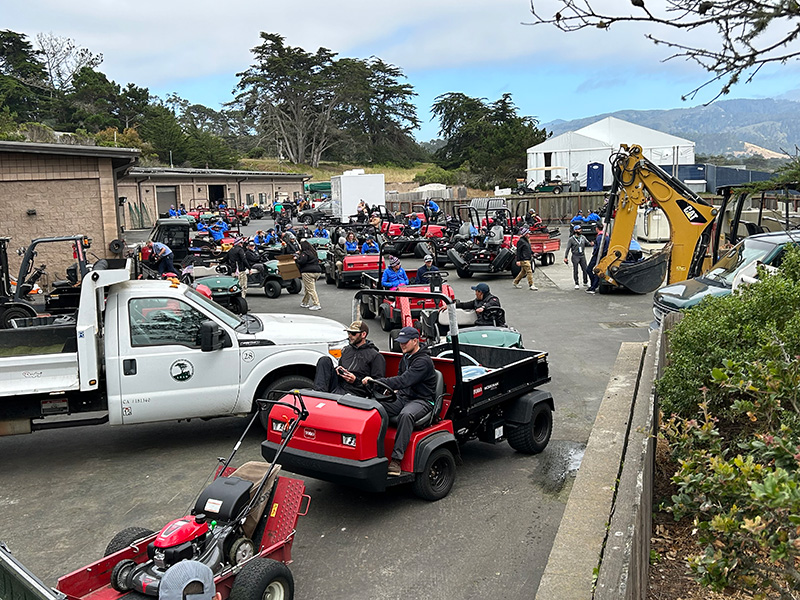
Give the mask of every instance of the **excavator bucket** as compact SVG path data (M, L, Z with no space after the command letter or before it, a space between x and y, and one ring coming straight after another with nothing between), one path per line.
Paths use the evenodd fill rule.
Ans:
M655 291L663 284L668 270L671 248L670 243L663 250L647 259L640 261L620 264L616 269L612 268L612 277L618 284L623 286L635 293L643 294Z

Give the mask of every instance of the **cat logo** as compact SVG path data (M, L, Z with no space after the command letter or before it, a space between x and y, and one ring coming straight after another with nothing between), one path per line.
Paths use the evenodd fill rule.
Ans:
M184 359L178 359L170 366L170 375L175 381L182 382L188 381L194 375L194 369L192 364L188 361Z

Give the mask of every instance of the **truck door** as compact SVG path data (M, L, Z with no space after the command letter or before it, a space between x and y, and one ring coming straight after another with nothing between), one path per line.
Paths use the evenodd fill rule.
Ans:
M235 340L231 340L231 346L209 352L201 352L199 334L201 322L213 319L185 301L172 297L145 297L128 299L128 321L119 323L119 341L120 347L119 374L123 424L211 416L219 416L231 413L236 402L239 388L239 350Z

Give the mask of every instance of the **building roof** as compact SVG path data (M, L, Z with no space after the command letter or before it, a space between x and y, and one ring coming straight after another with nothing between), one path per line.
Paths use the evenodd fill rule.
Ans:
M311 178L310 175L294 173L272 172L241 170L214 169L178 168L156 167L136 167L129 170L128 177L169 178L189 177L194 178L217 178L221 177L255 179L290 179L295 180L300 179L304 181Z
M528 149L528 152L549 152L563 150L597 150L603 148L617 148L621 144L638 145L645 149L649 148L674 147L695 147L694 142L669 134L619 119L615 117L607 117L582 128L556 136Z
M0 141L0 152L32 153L39 154L53 154L96 157L125 158L137 158L140 154L140 150L132 148L121 148L98 146L92 146L65 144L41 143Z

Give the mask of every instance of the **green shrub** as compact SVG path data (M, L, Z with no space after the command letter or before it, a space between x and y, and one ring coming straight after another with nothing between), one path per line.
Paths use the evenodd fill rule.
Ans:
M720 298L707 298L699 305L686 312L685 318L669 332L670 348L670 361L657 385L663 411L667 414L675 413L682 417L691 418L697 413L697 406L703 399L703 390L708 389L705 399L712 413L727 418L727 394L717 386L711 386L713 369L721 367L724 361L747 362L763 356L764 349L777 341L786 353L793 355L800 354L800 252L793 246L788 249L779 273L770 276L764 275L758 283L740 288L736 293Z
M414 182L424 185L432 183L439 183L450 186L457 185L459 182L458 174L453 171L448 171L436 165L432 165L422 172L416 174L414 178Z

